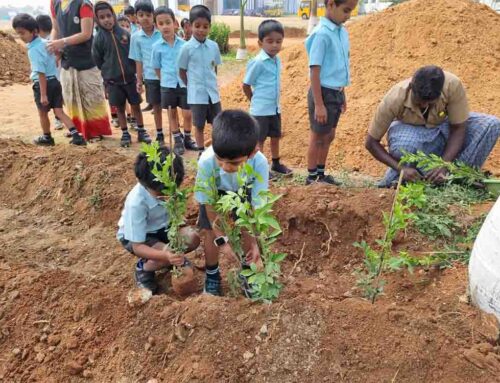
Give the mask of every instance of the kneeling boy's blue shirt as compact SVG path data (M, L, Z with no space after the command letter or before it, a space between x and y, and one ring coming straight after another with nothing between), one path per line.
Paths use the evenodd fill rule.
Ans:
M155 28L151 36L148 35L141 29L132 34L130 46L129 58L135 61L141 62L143 66L143 72L144 80L158 80L158 78L151 62L153 44L162 39L161 33Z
M163 38L159 41L153 44L152 53L152 68L161 70L161 86L167 88L177 88L178 84L182 89L186 87L179 75L179 70L177 64L177 59L180 53L181 48L187 43L176 35L173 47Z
M239 187L237 177L237 173L227 173L218 166L213 148L209 147L202 154L198 162L198 170L196 178L196 184L202 187L206 185L210 177L215 177L216 186L218 190L238 192ZM261 178L261 181L255 178L250 182L251 188L252 205L255 207L259 205L261 201L259 195L261 191L268 191L269 187L269 165L265 156L259 151L251 158L247 162ZM200 190L195 193L195 198L199 204L209 204L209 196Z
M249 62L243 83L252 87L253 96L251 100L250 113L253 116L271 116L281 113L280 106L280 85L281 63L280 59L276 55L273 59L263 49L254 59Z
M220 98L217 81L216 67L222 63L219 47L214 41L207 39L203 42L200 42L193 37L182 47L178 60L178 67L187 71L188 82L187 86L188 98L188 104L201 104L208 105L210 100L214 104L220 102Z
M306 40L305 44L309 59L309 66L321 66L320 77L321 86L333 89L348 86L350 83L350 46L348 33L344 26L335 24L327 18L322 17L318 26L316 26L312 33Z
M55 56L49 53L46 48L48 41L43 39L39 37L35 37L31 42L27 44L28 54L32 72L31 71L30 79L34 82L39 82L39 73L43 73L47 77L57 77L58 73L57 65Z
M127 195L121 217L118 224L119 228L117 234L117 239L124 239L132 242L139 243L145 242L147 233L153 233L163 228L168 227L168 215L166 210L161 201L156 198L149 193L146 188L138 182L131 191Z

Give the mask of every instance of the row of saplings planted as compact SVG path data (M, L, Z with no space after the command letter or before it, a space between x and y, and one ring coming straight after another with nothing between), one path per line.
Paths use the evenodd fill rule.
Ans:
M239 187L238 191L220 195L217 188L214 175L208 175L206 183L195 185L194 190L202 191L209 196L209 203L219 215L214 225L226 234L235 255L238 266L228 272L227 277L231 295L235 296L239 295L241 287L240 275L246 277L250 287L251 299L269 303L277 298L283 286L280 282L281 269L280 265L287 254L272 251L272 245L282 233L279 223L273 215L273 206L281 196L263 191L261 195L262 202L258 208L254 208L248 200L250 178L259 177L248 163L238 170L237 177ZM404 267L410 270L417 266L427 267L449 261L449 254L462 253L455 251L440 251L432 252L423 257L414 257L403 251L393 254L392 245L397 235L406 231L409 226L426 214L425 210L431 186L422 182L402 185L400 177L391 212L382 214L385 231L384 237L376 241L376 246L371 246L364 241L353 245L362 249L365 257L363 269L357 271L357 284L364 297L374 302L377 296L382 293L385 281L380 277L384 270L399 270ZM185 224L188 197L193 191L193 187L180 187L176 185L173 169L174 154L168 155L165 161L161 162L158 143L149 145L143 144L142 151L147 155L148 161L154 164L153 173L158 181L164 185L163 194L167 197L163 202L170 219L168 232L169 250L179 253L185 253L187 247L180 232ZM446 163L436 156L419 153L404 155L401 163L412 163L424 171L445 166L449 172L449 183L458 182L464 185L464 191L476 184L483 178L484 174L461 163ZM197 291L197 284L191 267L172 267L172 286L177 295L188 295ZM242 236L242 231L246 231L256 238L260 251L262 263L245 266ZM491 198L486 192L474 191L470 203ZM424 211L419 217L417 211ZM468 240L475 239L469 236Z
M260 195L262 203L255 209L247 198L250 191L248 179L260 177L248 163L239 169L237 176L239 188L237 192L228 192L224 195L219 195L215 180L215 175L208 175L206 183L195 185L195 190L203 190L209 197L209 204L214 207L219 216L213 224L227 235L231 246L237 258L237 266L228 273L228 283L232 294L239 294L240 286L239 274L247 279L250 289L251 298L258 301L271 302L277 298L283 286L279 281L281 273L280 263L285 259L286 254L273 252L271 246L282 232L278 222L272 213L274 204L281 196L262 191ZM185 253L187 247L180 232L185 223L188 197L193 191L193 187L181 187L177 186L173 169L174 154L170 153L162 164L161 160L158 143L148 145L144 144L141 149L146 155L149 163L153 163L153 173L157 180L163 184L164 188L162 192L166 197L163 203L169 217L168 237L169 241L168 250L179 253ZM172 288L179 295L188 295L198 290L192 267L181 267L172 268ZM245 256L242 244L242 231L250 232L257 240L262 260L261 264L252 263L247 267L244 262Z

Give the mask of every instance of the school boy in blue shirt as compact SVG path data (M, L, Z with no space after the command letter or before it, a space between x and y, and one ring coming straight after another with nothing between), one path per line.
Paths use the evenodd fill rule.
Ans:
M136 10L133 6L129 5L124 11L124 16L129 20L131 28L131 34L133 34L140 29L137 25L137 21Z
M255 58L249 62L243 84L243 90L247 98L251 101L250 114L257 120L259 127L259 150L263 152L265 140L270 136L270 143L272 159L271 170L277 173L288 175L293 172L280 162L279 146L281 135L280 82L281 70L281 61L277 55L280 52L284 36L284 29L281 23L275 20L266 20L259 25L258 32L258 43L262 50Z
M203 132L206 123L211 124L216 116L220 113L221 109L220 97L217 82L217 66L222 63L219 47L215 42L207 38L210 31L211 23L211 15L210 11L206 6L200 5L195 5L190 12L190 22L192 26L193 36L182 48L178 60L178 65L181 79L187 84L188 102L191 108L195 130L195 139L200 153L204 151L204 136Z
M262 201L260 193L268 190L269 176L269 166L266 158L258 149L258 128L256 120L245 112L238 110L227 110L220 113L214 120L212 134L212 145L201 156L198 163L198 170L196 178L197 191L195 197L200 206L198 224L204 239L204 250L206 261L206 275L204 292L214 295L221 295L221 281L218 262L220 252L228 256L235 256L225 233L214 223L217 217L215 210L210 204L210 197L205 191L209 178L214 177L218 191L222 194L228 191L238 192L239 187L237 177L238 168L247 162L260 177L249 180L247 185L251 190L251 202L254 207L258 207ZM260 254L256 239L247 232L243 232L244 251L247 256L245 260L246 265L258 262Z
M161 33L154 27L154 7L150 0L138 0L135 4L135 8L137 19L141 29L132 34L130 52L129 57L136 62L137 76L138 81L137 85L139 93L143 93L143 87L145 84L146 92L146 99L147 103L153 106L154 119L157 135L157 140L161 145L164 141L164 136L162 128L162 120L161 97L160 81L152 65L152 48L153 44L161 39Z
M186 43L183 39L176 35L175 30L176 20L173 11L165 6L161 6L155 10L154 15L156 28L162 33L162 39L153 44L152 59L152 65L160 79L161 86L162 108L168 110L169 125L174 139L174 152L179 155L184 154L185 149L192 150L197 150L197 147L191 136L192 118L190 108L187 102L187 91L186 86L179 76L179 71L177 65L177 60L181 49ZM184 126L184 134L180 133L177 107L182 110Z
M118 225L117 238L126 250L139 258L134 270L135 279L138 287L148 289L155 293L158 287L155 277L155 271L172 266L190 265L183 255L174 253L165 249L168 239L167 233L169 218L165 207L162 202L166 197L161 193L165 186L158 182L152 172L154 164L148 162L146 154L140 153L137 157L135 164L135 174L138 182L127 195ZM187 247L186 253L192 251L200 245L199 236L189 226L181 229L179 235L183 236ZM181 157L175 156L173 163L173 171L175 175L175 182L180 186L184 177L184 165ZM163 146L160 150L160 159L163 164L169 153L169 149Z
M311 86L308 95L308 107L311 132L307 157L308 169L307 185L317 182L333 185L340 185L331 175L325 175L326 162L330 146L335 136L335 132L341 113L346 110L346 102L344 88L350 84L350 50L348 33L343 25L350 17L359 0L326 0L326 17L322 17L319 24L307 39L305 44L309 59Z
M55 142L51 134L50 127L50 121L48 115L49 111L53 108L55 114L69 130L71 137L70 144L81 146L86 145L86 141L79 133L70 117L63 112L63 104L62 87L57 77L58 73L55 55L54 56L47 51L47 40L41 39L38 34L39 30L38 24L34 18L27 14L17 14L12 21L12 26L23 42L26 43L28 50L28 56L31 66L32 73L30 77L33 82L33 89L35 102L37 106L43 135L38 137L33 140L34 144L42 146L54 146Z

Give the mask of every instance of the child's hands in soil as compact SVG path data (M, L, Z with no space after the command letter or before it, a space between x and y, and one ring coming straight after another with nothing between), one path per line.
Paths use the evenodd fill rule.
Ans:
M169 265L178 266L182 266L184 263L185 259L183 255L177 254L169 251L165 251L167 261L171 264Z
M246 257L246 262L248 265L252 263L258 264L257 263L259 262L260 258L260 253L259 248L257 245L253 245L251 249L247 252Z

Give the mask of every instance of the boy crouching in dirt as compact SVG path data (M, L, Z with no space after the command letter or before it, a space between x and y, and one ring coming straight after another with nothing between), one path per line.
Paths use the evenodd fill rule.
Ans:
M138 287L148 289L155 293L158 287L155 277L155 271L171 266L187 266L190 262L182 255L173 253L164 249L168 241L167 233L169 217L165 208L162 203L162 191L164 187L161 183L155 180L156 177L152 174L153 164L148 162L146 154L140 153L136 159L135 168L135 174L138 182L127 195L122 213L118 225L117 237L125 249L140 258L135 267L135 279ZM188 252L192 251L198 247L200 242L199 237L191 228L185 227L180 230L180 234L184 237ZM173 169L177 186L182 183L184 176L184 167L182 157L176 156L173 162ZM170 153L168 148L162 147L159 152L162 164Z
M68 128L72 138L70 143L76 145L86 145L84 138L80 135L70 117L63 112L63 98L61 85L57 77L58 71L55 56L51 55L46 49L47 41L39 37L39 27L35 19L31 16L27 14L19 14L13 18L12 26L23 42L27 44L29 58L32 72L30 77L33 82L33 87L35 102L38 109L43 135L38 137L33 140L33 144L44 146L54 146L55 142L51 134L48 113L52 108L57 118Z
M202 232L206 262L206 276L204 292L212 295L221 296L221 279L219 269L219 253L236 257L228 241L227 235L214 225L217 215L213 206L208 205L210 197L206 192L202 191L213 176L220 195L230 191L237 192L239 187L237 173L240 167L246 163L252 166L253 170L260 175L260 179L254 178L245 185L251 190L251 202L253 206L258 206L260 201L259 192L268 190L269 176L269 166L266 158L258 149L258 124L249 114L239 110L227 110L220 113L214 120L212 135L212 146L203 153L199 160L196 181L197 189L195 197L200 206L198 225ZM243 232L243 246L246 256L245 264L257 263L260 258L260 252L256 239L247 232ZM248 286L242 276L240 277L244 291L248 297Z

